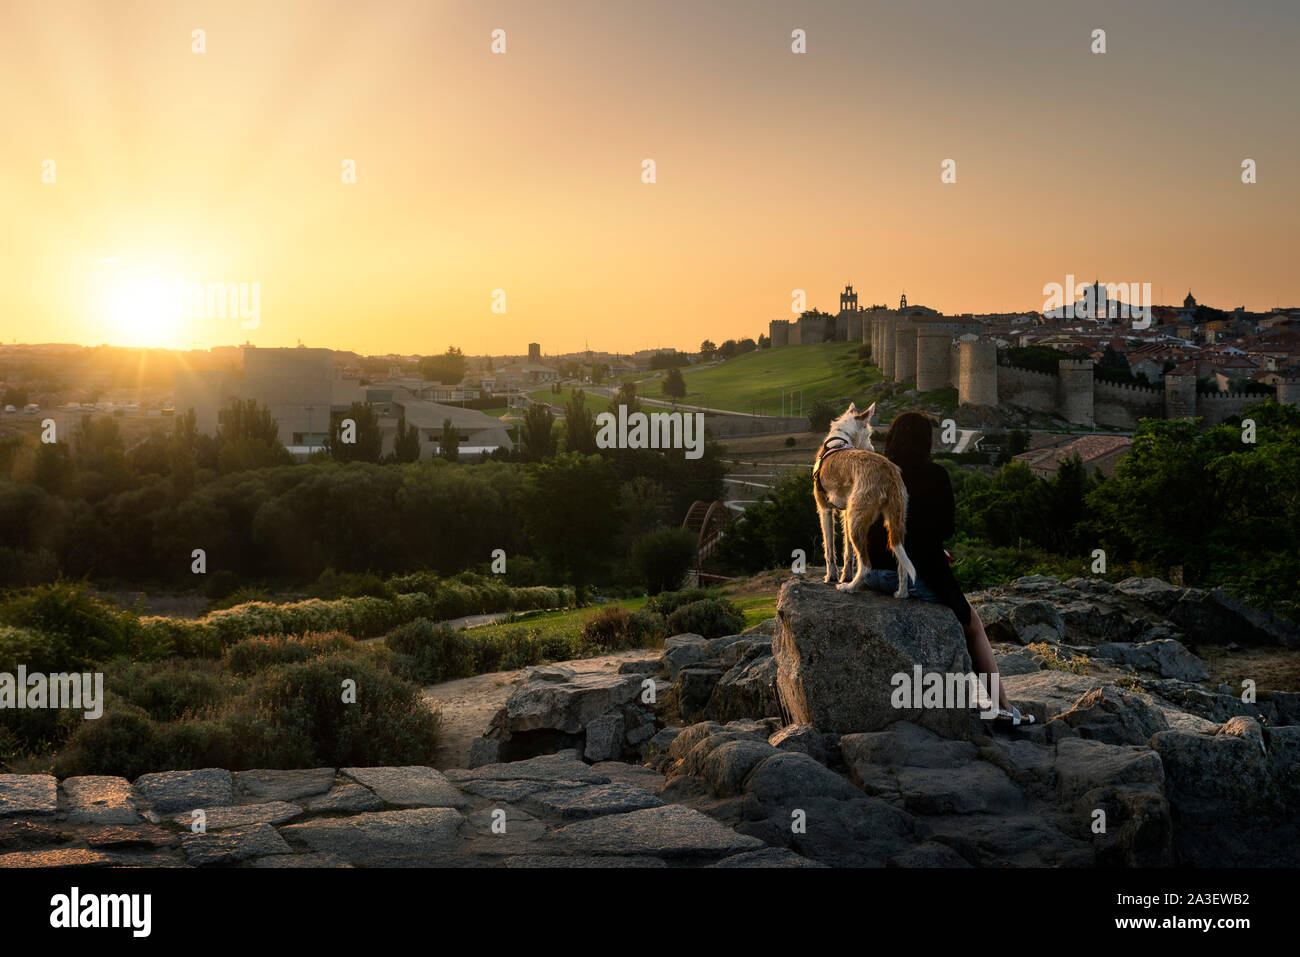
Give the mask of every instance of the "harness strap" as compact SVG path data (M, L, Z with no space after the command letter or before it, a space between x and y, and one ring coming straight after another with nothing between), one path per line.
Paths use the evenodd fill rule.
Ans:
M815 485L823 495L827 494L821 482L820 475L820 470L825 458L836 452L852 448L848 441L839 436L833 436L823 444L816 457L812 470ZM829 442L837 439L841 444L830 446ZM842 510L831 501L832 509Z

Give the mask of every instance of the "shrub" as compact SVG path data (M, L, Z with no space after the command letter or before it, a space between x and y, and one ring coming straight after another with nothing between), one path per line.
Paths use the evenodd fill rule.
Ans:
M645 605L645 610L668 617L678 608L686 604L716 595L706 589L690 589L676 592L663 592L650 598Z
M238 586L222 596L209 601L206 609L208 613L231 608L240 605L255 602L272 602L273 598L267 590L254 586Z
M474 641L463 631L425 619L419 619L394 629L385 636L385 643L396 656L396 670L404 678L424 684L431 684L475 674L475 656Z
M319 577L309 592L313 597L327 599L364 597L392 598L395 592L376 575L370 572L362 573L337 572L332 568L327 568Z
M233 645L226 651L225 658L230 670L237 675L251 675L276 665L304 661L328 655L345 653L358 648L357 642L348 635L337 632L325 632L294 636L262 636L245 639Z
M631 555L631 561L651 595L679 586L695 559L697 546L697 536L685 528L665 528L655 529L635 543Z
M133 613L121 611L107 601L91 594L85 586L61 581L8 594L0 604L0 623L36 632L49 640L39 647L33 645L27 650L41 653L40 659L22 662L32 671L84 670L90 663L133 652L140 637L138 618Z
M437 715L424 706L417 687L367 663L335 657L285 665L260 678L256 699L270 722L295 740L310 745L310 763L315 766L418 765L433 763L439 724ZM357 697L355 705L342 703L343 682L356 681Z
M827 401L819 401L811 405L808 413L809 427L810 431L819 432L827 431L831 422L835 419L838 413Z
M232 686L229 676L223 672L219 662L173 659L165 662L127 663L109 668L106 675L108 690L123 700L143 711L153 720L163 722L217 708L231 696Z
M154 771L171 769L176 766L163 766L165 758L156 725L142 709L111 699L106 705L104 716L94 721L85 721L73 732L66 747L54 761L54 773L60 777L87 774L109 774L132 778Z
M223 568L215 571L208 578L204 591L205 596L210 600L215 602L226 598L236 592L241 586L242 580L238 573L228 568Z
M587 619L580 634L582 650L598 653L652 645L661 641L665 634L666 624L662 615L642 610L631 612L620 606L615 605L600 610Z
M738 607L728 600L716 598L706 598L679 607L670 614L667 621L669 632L673 634L692 633L711 638L737 634L744 629L744 616Z

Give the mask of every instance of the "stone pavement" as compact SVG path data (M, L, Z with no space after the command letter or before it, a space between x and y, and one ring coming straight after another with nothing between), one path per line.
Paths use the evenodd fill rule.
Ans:
M94 866L99 867L336 867L365 866L580 867L748 866L803 862L790 851L773 849L696 810L660 798L665 778L647 767L610 761L588 764L572 751L447 773L424 767L228 771L213 769L145 774L134 781L108 776L75 777L60 781L49 775L0 775L0 867Z

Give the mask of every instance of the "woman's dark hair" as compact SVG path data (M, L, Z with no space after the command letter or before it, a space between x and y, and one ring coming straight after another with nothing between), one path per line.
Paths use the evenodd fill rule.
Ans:
M929 417L920 412L910 411L897 416L890 425L885 445L885 456L894 462L901 458L918 457L929 458L932 444L932 424Z

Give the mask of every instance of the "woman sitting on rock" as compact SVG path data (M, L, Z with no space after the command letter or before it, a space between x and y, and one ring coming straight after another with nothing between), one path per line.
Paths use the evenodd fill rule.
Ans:
M953 610L965 634L968 650L976 673L990 676L998 673L991 646L980 618L965 597L952 571L943 543L955 532L955 500L947 471L931 459L932 429L931 419L920 412L906 412L896 417L889 428L883 454L899 467L908 495L904 548L916 567L918 579L911 588L910 597L942 603ZM878 520L868 532L870 567L865 584L876 590L892 592L898 587L897 568L882 520ZM1033 715L1023 715L1007 701L1005 690L999 680L997 721L1012 725L1033 724Z

